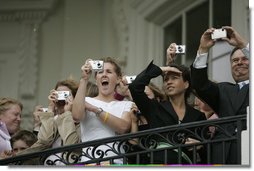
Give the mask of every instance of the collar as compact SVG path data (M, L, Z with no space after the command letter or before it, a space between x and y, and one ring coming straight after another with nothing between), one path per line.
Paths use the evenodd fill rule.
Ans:
M245 80L245 81L238 82L238 84L240 88L241 89L244 85L249 84L249 80Z

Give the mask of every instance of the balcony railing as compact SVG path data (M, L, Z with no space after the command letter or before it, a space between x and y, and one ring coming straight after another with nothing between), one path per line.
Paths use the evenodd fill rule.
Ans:
M0 160L0 165L29 165L33 164L40 165L119 165L117 164L124 165L136 164L138 165L158 163L157 158L161 159L161 164L169 164L168 161L173 157L177 160L171 163L174 164L211 164L211 151L213 143L224 143L230 141L235 141L237 144L237 153L238 159L237 163L241 164L241 133L246 123L246 115L240 115L238 116L228 117L211 120L196 122L182 124L151 129L134 133L126 134L108 138L100 139L93 141L55 148L50 149L39 152L36 152ZM209 130L212 127L225 136L220 139L214 138ZM234 125L237 131L233 135L225 129L225 125ZM188 139L191 138L197 140L194 144L187 144ZM221 155L225 157L224 150L222 150ZM136 142L133 144L129 142Z

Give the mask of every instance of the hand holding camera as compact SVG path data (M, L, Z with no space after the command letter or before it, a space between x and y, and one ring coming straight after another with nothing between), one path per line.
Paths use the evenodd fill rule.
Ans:
M231 45L237 47L241 49L246 47L248 43L233 27L229 26L223 26L223 29L227 31L227 37L223 40L225 40Z

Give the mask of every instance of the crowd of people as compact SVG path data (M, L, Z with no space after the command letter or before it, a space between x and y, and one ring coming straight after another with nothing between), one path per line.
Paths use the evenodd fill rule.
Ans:
M20 125L23 106L18 100L6 97L0 98L0 160L18 155L30 153L52 148L86 142L119 135L168 126L238 115L244 115L249 104L249 45L233 27L225 26L227 37L219 39L234 47L230 55L231 71L236 84L224 82L219 83L209 80L207 71L209 50L217 41L210 36L216 28L208 28L201 37L195 60L190 67L174 63L176 56L176 43L171 43L167 50L166 63L162 66L155 65L153 61L129 83L116 60L110 57L103 58L103 69L93 71L92 59L87 59L81 68L81 78L78 82L72 79L68 79L57 82L55 87L49 92L47 109L40 105L36 106L33 114L34 120L34 130L21 130ZM226 141L223 145L219 143L214 143L211 152L211 164L240 164L237 159L236 141ZM191 151L187 146L181 149L182 164L192 164L193 156ZM167 164L176 164L179 160L176 150L166 150ZM153 164L164 164L165 151L156 151L153 155ZM208 130L212 139L222 138L226 135L217 130L214 126L210 126ZM153 148L158 149L173 146L169 142L157 136L157 145ZM236 125L230 124L222 125L232 136L237 132ZM198 150L201 163L205 163L206 147ZM150 80L162 75L163 83L161 88ZM140 150L137 137L125 143L136 146L135 151ZM150 160L149 155L142 154L140 164L149 164ZM194 144L200 141L190 137L182 144ZM98 146L99 150L106 151L114 144L110 143L104 146ZM187 102L192 92L195 96L194 106ZM113 159L113 164L123 164L123 158ZM84 148L80 150L73 151L77 156L88 149ZM128 163L135 164L136 158L130 157ZM90 159L83 155L79 160L84 162ZM89 80L94 72L95 84ZM27 164L37 164L38 160L34 159ZM107 157L117 155L113 153L107 153ZM110 161L103 161L101 165L107 165ZM64 94L64 98L60 100L60 92ZM120 147L120 151L124 151L124 147ZM48 156L53 160L54 156ZM224 150L224 155L220 154Z

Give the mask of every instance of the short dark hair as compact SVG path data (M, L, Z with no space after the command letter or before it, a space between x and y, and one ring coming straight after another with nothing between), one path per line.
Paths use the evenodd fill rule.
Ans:
M230 61L231 60L234 53L238 50L240 50L240 48L236 47L231 51L230 57Z
M177 68L178 70L182 72L182 77L184 82L188 81L187 82L189 83L189 87L186 89L185 94L185 100L186 102L188 98L189 98L192 91L191 85L191 81L190 70L189 68L183 65L180 65L173 63L169 64L168 66Z
M16 141L21 140L25 142L29 147L33 145L37 140L37 136L33 133L31 131L25 130L20 130L17 132L12 136L10 142L11 140L11 145L13 148L13 145Z

